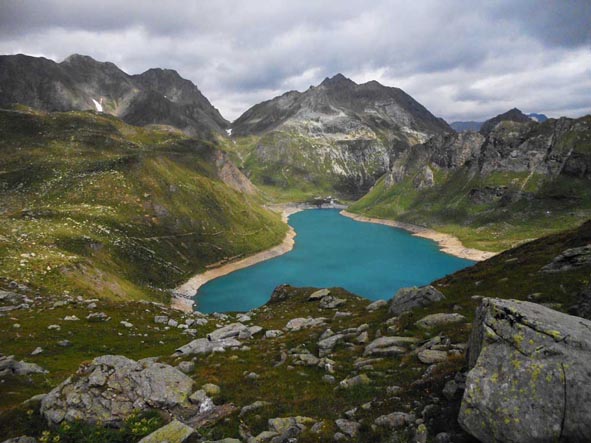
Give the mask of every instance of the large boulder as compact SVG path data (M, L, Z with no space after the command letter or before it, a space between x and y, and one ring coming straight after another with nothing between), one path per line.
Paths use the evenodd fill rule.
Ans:
M469 344L468 356L470 371L467 376L466 387L460 411L459 422L466 431L485 443L502 442L539 443L563 441L574 442L587 442L591 440L591 321L561 313L530 302L494 299L484 299L477 312Z
M591 265L591 245L584 246L568 249L564 251L553 259L552 262L544 266L541 270L543 272L564 272L579 268L579 267Z
M57 424L63 421L81 420L92 423L101 422L105 424L117 425L127 418L134 410L157 409L172 412L189 406L189 397L192 392L193 382L190 378L174 367L154 361L150 359L135 361L123 356L107 355L95 358L90 364L82 364L75 375L67 379L49 393L41 402L41 412L50 423Z
M399 315L405 312L430 305L445 298L443 294L431 285L420 287L400 288L390 302L389 312L393 315Z

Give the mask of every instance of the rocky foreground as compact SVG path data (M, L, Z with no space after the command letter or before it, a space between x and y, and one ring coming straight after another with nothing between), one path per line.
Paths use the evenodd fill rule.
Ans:
M591 321L563 314L536 303L484 298L472 324L459 312L436 312L447 297L432 286L404 289L389 302L379 301L371 303L340 290L313 290L281 286L275 290L268 305L245 314L227 315L184 314L178 321L164 314L154 316L151 323L195 337L169 355L136 360L120 355L104 355L82 363L76 372L50 391L24 402L47 426L38 440L32 437L7 440L12 442L57 441L76 441L71 429L83 427L90 433L106 426L116 433L146 411L157 414L137 429L133 441L150 442L226 441L269 442L304 441L361 441L466 442L471 441L498 442L586 441L591 434L589 409L576 406L591 402L591 374L589 370ZM0 363L2 375L20 376L45 370L37 365L2 357ZM289 408L277 402L285 395L296 395ZM458 339L457 331L471 330L469 343ZM91 312L90 318L105 322L111 320ZM434 312L419 316L414 314L429 308ZM309 316L296 316L305 310Z

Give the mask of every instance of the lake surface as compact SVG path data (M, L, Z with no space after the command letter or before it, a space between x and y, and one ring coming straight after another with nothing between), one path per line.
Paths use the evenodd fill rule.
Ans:
M294 250L281 256L232 273L209 282L200 288L196 297L196 309L204 313L234 311L247 311L265 304L276 286L286 283L295 286L332 287L343 287L351 292L371 300L390 299L399 288L424 285L470 265L474 262L442 253L435 242L413 236L403 230L376 224L358 222L339 214L339 209L304 210L289 217L289 223L297 233Z

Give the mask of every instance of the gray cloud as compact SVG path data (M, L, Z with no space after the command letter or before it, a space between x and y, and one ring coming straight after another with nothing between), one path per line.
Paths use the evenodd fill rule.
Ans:
M292 89L302 90L339 71L359 82L375 79L387 85L401 87L435 113L451 121L458 119L484 119L515 106L529 112L545 112L552 116L567 115L577 116L591 111L591 40L590 36L591 4L588 0L545 0L451 1L425 0L412 3L401 0L332 0L318 1L250 0L182 1L104 0L100 2L56 0L0 0L0 53L25 53L60 60L72 53L88 54L100 60L111 60L129 73L139 73L151 67L169 67L193 81L227 118L233 119L254 104Z

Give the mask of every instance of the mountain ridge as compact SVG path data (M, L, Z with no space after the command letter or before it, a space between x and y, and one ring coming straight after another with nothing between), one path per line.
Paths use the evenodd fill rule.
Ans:
M59 63L48 59L19 54L0 56L0 107L17 103L46 111L97 110L117 116L129 123L139 125L158 124L169 125L179 128L189 135L206 137L212 134L224 135L229 124L191 81L182 78L175 70L150 69L139 75L129 75L111 62L100 62L87 55L73 54Z

